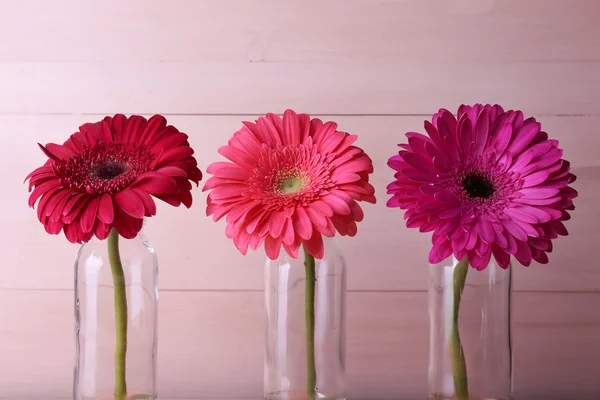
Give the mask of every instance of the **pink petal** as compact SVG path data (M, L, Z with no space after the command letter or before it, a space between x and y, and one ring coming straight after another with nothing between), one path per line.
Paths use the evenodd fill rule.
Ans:
M281 140L280 135L275 126L268 118L264 117L260 117L257 121L257 123L261 137L258 139L262 142L273 148L278 146L282 144Z
M338 185L339 185L360 181L361 177L357 174L353 173L342 172L338 172L337 170L332 174L331 179Z
M287 218L282 232L282 240L283 244L287 245L291 245L295 242L296 238L295 231L294 233L293 223L291 218Z
M300 143L299 123L297 114L293 110L289 109L284 112L283 119L283 141L284 145L295 145Z
M271 214L269 226L269 231L272 237L277 238L280 236L286 221L286 218L281 211L276 211Z
M328 204L331 208L335 214L342 215L348 215L351 211L349 206L347 202L341 198L335 195L334 193L330 192L329 195L322 197L322 200Z
M312 223L317 227L319 227L324 228L327 224L327 218L322 214L317 211L311 207L306 207L305 210Z
M313 231L312 225L311 221L303 207L297 207L294 216L293 220L295 229L298 234L303 240L307 240L311 238Z
M373 166L372 161L369 157L365 156L360 156L362 157L357 157L350 160L340 165L336 169L336 171L343 172L364 172L371 173L373 170Z
M312 237L308 240L303 243L305 247L307 252L317 259L322 259L324 256L324 249L323 242L321 234L314 231Z
M265 239L265 250L267 255L270 259L274 260L278 258L281 250L281 239L276 239L269 236L268 235Z
M311 203L310 202L309 208L311 208L317 211L327 217L329 217L333 216L333 208L326 202L322 200L317 200Z

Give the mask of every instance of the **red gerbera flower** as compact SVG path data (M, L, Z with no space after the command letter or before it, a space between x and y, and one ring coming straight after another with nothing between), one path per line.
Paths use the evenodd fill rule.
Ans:
M563 151L558 148L558 141L549 139L534 118L524 119L522 111L505 111L498 105L460 106L456 119L448 110L442 109L433 116L432 123L425 121L425 129L430 137L414 132L407 133L408 143L400 145L403 150L389 160L389 166L397 171L396 180L388 186L388 193L393 194L387 206L404 208L407 227L418 227L422 232L434 231L430 262L435 264L453 254L460 260L467 256L471 265L479 270L485 268L493 254L499 265L507 269L511 254L522 264L528 266L533 259L541 263L548 263L547 253L552 251L551 240L568 233L562 221L570 219L569 211L574 209L573 200L578 193L569 186L576 178L570 171L570 163L562 158Z
M48 233L59 234L63 229L68 241L75 243L88 242L94 234L100 239L107 238L112 228L125 238L134 238L142 227L143 218L155 215L157 208L151 195L176 207L183 203L188 208L192 205L191 180L198 185L202 176L187 140L188 136L167 123L163 116L156 115L147 120L143 117L135 115L128 118L118 113L113 117L107 116L102 121L84 124L62 145L50 143L40 148L50 158L43 166L33 171L26 179L30 179L29 191L33 191L29 199L29 206L33 207L38 200L37 212L38 218Z
M233 162L214 162L206 171L214 175L207 181L203 190L209 190L207 212L216 221L227 215L226 237L233 239L237 248L245 255L249 246L255 250L264 242L267 256L272 259L278 258L282 244L289 255L296 258L301 244L316 258L323 258L322 235L333 237L336 231L342 235L354 236L357 232L356 222L363 220L363 213L357 201L375 202L374 189L369 182L369 174L373 172L372 160L359 148L352 145L358 137L338 130L336 123L312 119L306 114L298 114L288 109L282 118L272 113L260 118L255 123L244 122L244 127L235 133L228 145L220 148L218 152Z

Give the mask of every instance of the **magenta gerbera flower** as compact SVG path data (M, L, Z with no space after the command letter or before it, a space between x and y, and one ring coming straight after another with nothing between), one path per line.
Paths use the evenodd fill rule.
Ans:
M493 255L500 266L507 269L511 254L523 265L528 266L532 259L540 263L548 263L547 253L552 251L552 239L568 234L563 222L571 218L568 211L574 209L573 200L578 193L568 185L577 179L570 171L570 163L562 158L563 153L556 140L551 140L534 118L524 119L522 111L504 111L500 105L477 105L471 106L460 105L456 118L445 108L434 115L431 123L425 120L425 129L429 137L416 132L407 132L408 144L401 144L399 154L390 158L388 165L396 171L395 181L388 185L388 193L393 195L386 205L407 210L405 216L407 227L418 227L422 232L433 231L433 247L429 255L430 263L437 263L453 254L460 260L467 256L470 264L477 269L484 269Z
M163 116L155 115L149 119L136 115L129 117L119 114L112 117L108 116L98 122L84 124L61 145L50 143L40 147L48 158L47 162L27 176L30 191L29 206L33 207L38 201L37 212L38 218L49 234L57 234L63 231L69 242L80 243L89 241L94 235L100 239L106 239L113 227L123 238L134 238L142 228L143 218L155 215L156 209L153 196L174 206L182 204L189 208L192 204L191 182L198 184L202 176L187 140L188 136L167 123Z
M287 109L282 118L272 113L260 118L255 123L247 122L218 152L232 162L215 162L207 168L207 172L215 175L206 182L203 190L209 190L207 212L216 221L227 215L226 235L234 240L236 247L245 255L249 247L255 250L264 243L268 258L277 259L282 245L290 256L297 258L299 248L303 243L308 253L317 258L323 258L322 235L332 237L337 232L342 235L354 236L357 232L356 222L363 220L363 213L357 201L375 202L374 189L369 182L369 174L373 172L372 160L361 149L352 145L358 137L337 130L337 123L325 122Z

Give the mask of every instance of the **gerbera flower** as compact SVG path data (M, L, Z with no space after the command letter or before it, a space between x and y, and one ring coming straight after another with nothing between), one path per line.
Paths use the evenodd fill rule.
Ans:
M107 116L100 122L83 124L63 145L50 143L45 146L39 145L49 159L45 164L28 175L30 196L28 206L33 207L38 200L37 212L38 218L48 233L59 234L62 230L69 241L75 243L88 242L94 234L100 239L107 238L112 228L125 238L134 238L142 227L143 218L155 215L156 207L152 195L176 207L183 203L188 209L192 204L191 181L198 184L202 176L187 140L188 136L167 123L163 116L156 115L147 120L141 116L126 117L118 113L113 117Z
M556 140L550 140L534 117L525 120L521 111L504 111L499 105L460 106L456 118L445 108L434 115L431 123L425 120L425 129L429 137L415 132L407 132L408 144L401 144L399 154L390 158L388 165L396 171L395 181L388 185L388 193L393 195L386 205L407 210L405 216L407 227L418 227L422 232L433 231L433 247L429 255L430 263L437 263L453 254L460 260L467 256L470 263L475 269L484 269L493 255L500 266L507 269L511 254L523 265L528 266L532 259L540 263L548 263L547 253L552 251L551 240L568 233L562 221L570 219L569 211L574 209L573 200L578 193L569 186L576 178L570 171L570 163L562 159L563 153Z
M375 202L374 189L369 182L369 174L373 172L372 160L361 149L352 145L358 137L337 130L337 123L325 122L287 109L282 119L274 113L261 117L255 123L245 122L243 127L233 135L226 146L220 148L218 152L232 162L214 162L206 171L214 175L206 183L203 190L209 190L207 212L216 221L227 215L226 236L233 239L237 248L245 255L249 247L255 250L264 242L267 257L277 259L282 245L290 256L297 258L300 245L304 245L308 253L317 258L323 258L322 235L332 237L337 232L342 235L354 236L357 232L356 222L363 220L363 213L357 201Z

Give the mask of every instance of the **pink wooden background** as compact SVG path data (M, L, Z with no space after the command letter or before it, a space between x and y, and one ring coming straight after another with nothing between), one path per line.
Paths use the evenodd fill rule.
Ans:
M385 186L392 176L385 163L407 130L422 130L422 120L442 106L453 109L463 102L496 102L538 117L551 136L558 138L579 179L574 186L581 192L569 227L572 236L558 240L549 265L515 268L515 386L519 399L600 399L600 270L596 253L600 242L600 131L600 2L596 0L284 0L102 0L0 0L0 179L3 212L0 239L0 398L70 399L73 356L73 263L77 249L62 237L49 237L26 204L25 175L44 160L35 142L62 141L81 124L114 113L165 113L169 121L190 135L202 169L218 158L216 150L245 119L290 108L338 121L342 129L360 135L358 143L374 158L379 205L365 205L366 218L356 239L340 239L349 262L348 379L351 400L422 399L426 393L427 334L426 263L430 237L403 227L399 211L385 209ZM204 215L205 194L195 189L196 206L189 211L162 206L147 231L157 250L161 264L159 380L161 398L217 399L234 398L258 399L262 392L262 253L242 257L225 237L223 223L215 224Z

